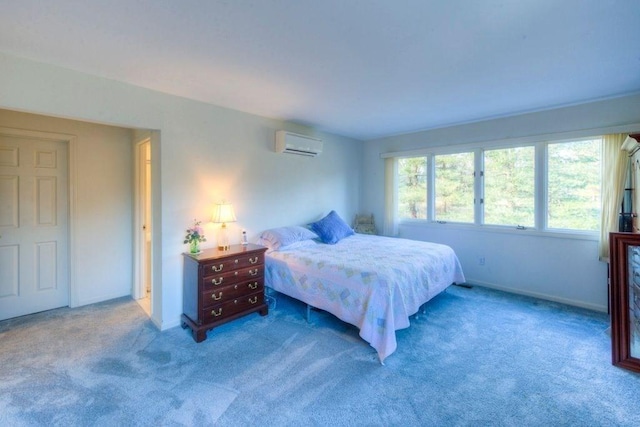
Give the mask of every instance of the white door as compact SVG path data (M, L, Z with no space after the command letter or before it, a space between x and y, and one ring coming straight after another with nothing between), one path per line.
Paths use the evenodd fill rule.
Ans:
M68 240L68 149L67 141L51 140L18 133L2 132L0 136L0 320L69 305Z
M136 186L135 190L136 202L135 246L136 250L135 269L136 281L133 290L133 296L147 313L151 315L151 303L150 299L152 291L151 266L151 237L152 233L151 214L151 139L146 139L136 145Z
M143 187L144 199L144 209L143 207L144 224L143 228L145 237L144 252L144 279L143 281L146 294L149 295L151 291L151 238L152 234L151 225L151 167L150 142L148 139L143 145L144 155L145 159L144 166L144 183Z

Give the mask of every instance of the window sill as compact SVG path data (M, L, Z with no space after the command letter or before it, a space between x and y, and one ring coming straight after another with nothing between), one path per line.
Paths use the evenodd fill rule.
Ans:
M454 230L469 232L496 233L514 235L530 236L550 238L569 239L599 241L599 232L593 231L563 230L550 229L548 230L543 230L532 228L519 229L515 227L507 226L483 225L449 222L440 223L432 221L422 220L403 220L398 223L400 227L443 229L445 227Z

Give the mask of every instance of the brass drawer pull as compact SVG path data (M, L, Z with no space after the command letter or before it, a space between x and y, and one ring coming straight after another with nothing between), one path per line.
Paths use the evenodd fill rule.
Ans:
M217 279L216 278L212 279L211 283L216 286L222 284L224 278L222 277L221 277Z
M215 309L211 311L211 314L216 317L220 316L222 313L222 308L219 308L217 312L216 311Z
M257 257L259 256L257 256L253 258L249 258L249 262L252 264L256 264L257 263L259 258Z
M221 272L223 268L223 264L220 264L217 268L214 264L212 267L212 270L215 272Z
M220 300L222 297L223 292L221 291L216 297L216 294L214 293L211 295L214 300Z
M249 302L252 304L253 304L257 303L258 299L258 297L256 296L252 297L254 298L249 298Z
M258 282L253 282L255 283L249 283L249 288L253 290L257 289L258 285Z
M259 269L250 270L252 269L249 270L249 274L250 276L254 276L258 275Z

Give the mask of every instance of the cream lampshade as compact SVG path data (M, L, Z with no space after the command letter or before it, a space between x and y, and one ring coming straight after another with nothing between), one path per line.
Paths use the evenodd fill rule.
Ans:
M235 222L236 220L232 204L223 202L215 205L212 218L212 222L221 224L221 227L218 233L217 237L218 249L224 251L228 250L230 246L226 223Z

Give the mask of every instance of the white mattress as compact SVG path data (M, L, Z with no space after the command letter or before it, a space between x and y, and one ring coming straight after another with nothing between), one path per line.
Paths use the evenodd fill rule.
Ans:
M409 316L416 313L422 305L454 283L464 283L465 279L460 263L453 249L446 245L396 238L356 234L331 245L312 242L289 249L266 253L265 280L266 286L333 314L342 320L359 328L361 337L369 343L377 352L381 362L397 349L395 331L410 326Z

